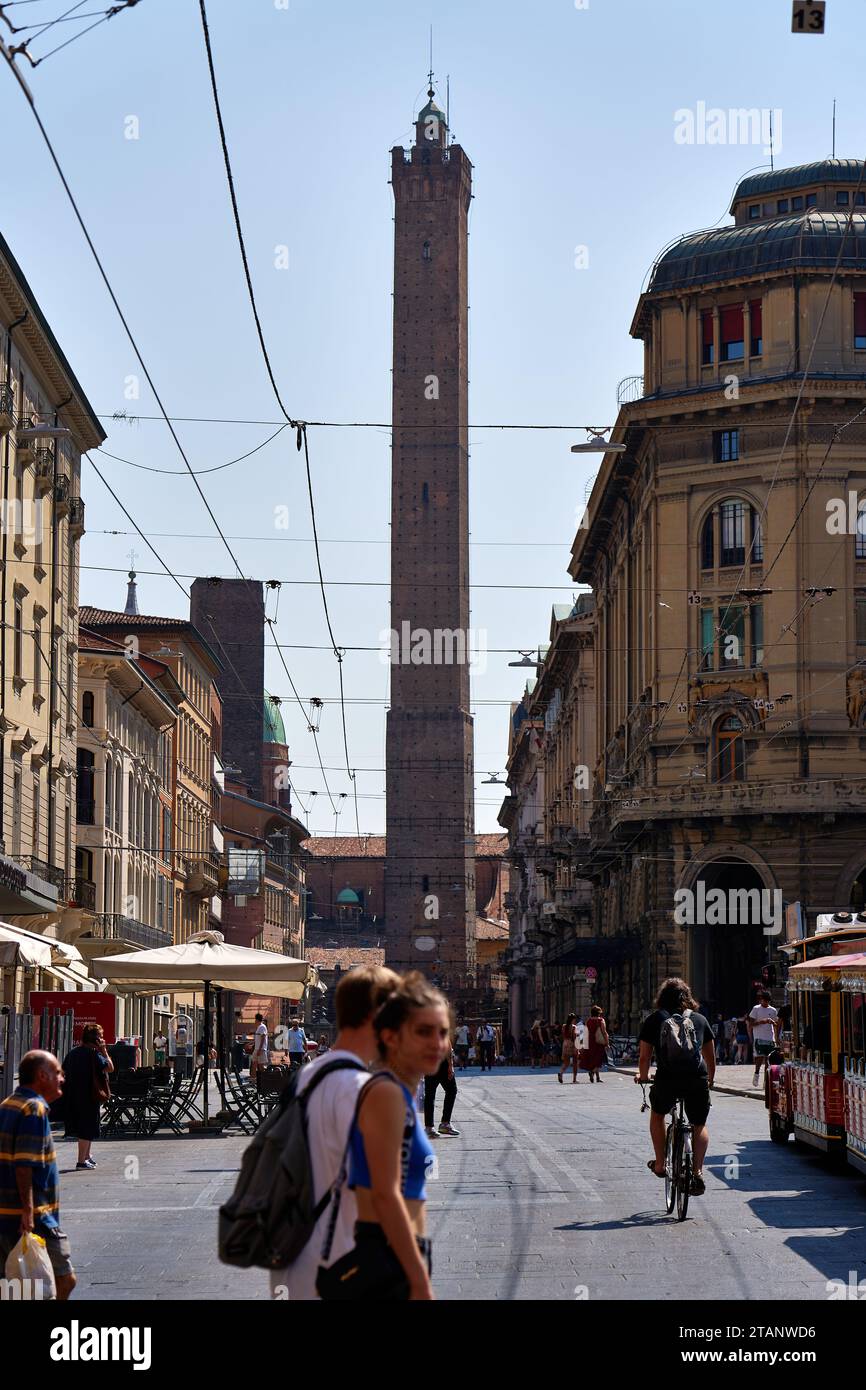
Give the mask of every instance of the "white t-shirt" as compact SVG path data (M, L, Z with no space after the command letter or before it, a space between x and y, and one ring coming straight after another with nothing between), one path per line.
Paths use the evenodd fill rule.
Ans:
M482 1042L490 1042L495 1040L495 1035L490 1025L486 1024L482 1024L478 1030L477 1041Z
M314 1201L318 1202L338 1176L355 1110L359 1091L369 1076L369 1071L346 1068L324 1079L311 1097L307 1111L308 1137L313 1173ZM288 1269L271 1271L270 1280L273 1297L285 1299L287 1287L289 1300L316 1301L315 1281L331 1211L330 1205L325 1210L309 1240L294 1263ZM346 1183L342 1192L339 1213L328 1263L334 1263L354 1246L354 1227L357 1216L355 1196ZM363 1061L355 1054L343 1049L330 1051L303 1068L298 1081L298 1091L304 1091L320 1068L338 1060Z
M755 1005L751 1010L749 1016L753 1024L753 1037L754 1041L773 1042L776 1037L772 1022L778 1018L777 1010L771 1006Z
M258 1060L262 1060L267 1061L269 1050L269 1042L267 1025L263 1022L256 1027L255 1034L255 1050L254 1054Z
M469 1030L467 1025L461 1025L456 1029L455 1038L456 1045L461 1046L468 1046L469 1042Z

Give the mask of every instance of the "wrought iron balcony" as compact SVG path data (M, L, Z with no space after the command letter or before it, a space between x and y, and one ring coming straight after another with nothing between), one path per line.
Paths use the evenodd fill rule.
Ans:
M74 536L80 536L84 533L85 527L85 505L83 500L79 497L71 497L69 504L69 521L70 533Z
M65 881L65 875L62 868L57 868L34 856L25 856L18 861L23 869L28 870L62 891Z
M14 391L10 384L1 384L0 389L0 432L8 432L14 425Z
M636 375L624 378L619 383L617 389L617 406L632 403L642 398L644 394L644 375Z
M37 496L44 496L52 489L54 477L54 458L51 450L41 449L34 452L34 485Z
M93 937L148 948L156 948L172 944L173 939L170 931L144 923L121 914L96 914L89 931Z
M56 480L54 487L54 497L57 516L61 517L68 514L71 500L70 493L70 482L68 477L61 475Z
M95 882L77 877L64 879L63 897L69 905L78 907L91 912L95 911L96 905L96 887Z

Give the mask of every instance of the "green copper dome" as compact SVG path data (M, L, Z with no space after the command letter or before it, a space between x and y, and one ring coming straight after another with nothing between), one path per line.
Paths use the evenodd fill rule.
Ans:
M337 904L355 905L360 905L360 899L357 893L349 887L345 887L338 895L336 900Z
M263 742L287 745L285 730L280 710L279 705L269 693L265 690L263 709Z

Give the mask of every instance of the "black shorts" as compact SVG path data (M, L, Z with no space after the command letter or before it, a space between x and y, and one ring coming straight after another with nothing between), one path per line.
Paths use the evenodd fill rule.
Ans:
M654 1080L649 1093L651 1110L657 1114L665 1114L671 1111L678 1099L682 1097L687 1118L691 1124L701 1126L706 1122L711 1104L708 1080L705 1076L684 1081L673 1079Z

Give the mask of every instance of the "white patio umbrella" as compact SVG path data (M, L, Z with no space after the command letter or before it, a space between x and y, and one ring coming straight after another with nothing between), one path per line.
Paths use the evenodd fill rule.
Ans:
M192 986L217 985L229 990L299 1000L306 986L317 983L317 971L307 961L282 955L276 952L257 950L227 943L220 932L206 931L194 935L186 942L177 945L121 954L94 960L91 965L117 987L143 992L151 988L155 992L161 992L173 986Z
M305 987L318 985L317 969L304 960L227 943L220 932L204 931L177 945L117 955L92 961L92 966L121 991L160 992L179 986L202 987L204 991L206 1021L209 1016L210 988L215 986L234 991L298 1000L303 996ZM204 1121L208 1119L207 1069L205 1064Z

